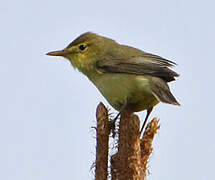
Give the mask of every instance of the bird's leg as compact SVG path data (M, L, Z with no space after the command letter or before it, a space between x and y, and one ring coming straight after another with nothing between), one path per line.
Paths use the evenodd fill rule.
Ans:
M141 128L140 135L141 135L145 125L146 125L147 120L149 116L153 109L153 107L152 107L148 109L147 110L147 114L145 118L144 122Z
M110 130L112 133L112 137L114 138L116 133L115 130L115 125L116 121L118 118L121 112L119 112L116 117L112 120L110 122Z
M119 112L114 119L110 121L110 130L112 133L112 137L114 138L116 134L115 127L116 120L117 120L121 113L122 112Z
M121 111L119 111L115 118L114 117L113 122L117 122L116 121L120 115L121 113Z
M120 109L120 110L116 116L113 120L111 120L110 124L110 128L112 133L112 137L114 138L116 133L115 130L115 125L116 121L121 114L121 113L125 108L127 104L124 104Z

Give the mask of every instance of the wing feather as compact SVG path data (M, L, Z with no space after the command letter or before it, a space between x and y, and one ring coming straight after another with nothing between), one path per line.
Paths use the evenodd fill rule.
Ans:
M115 58L109 59L102 59L98 61L96 65L98 69L102 71L102 72L111 73L125 73L141 75L149 75L161 78L162 79L167 82L169 82L175 80L175 76L176 77L180 76L175 72L168 68L173 66L177 64L173 62L165 59L159 56L147 53L144 53L143 55L135 57L136 56L127 59L121 58L113 59Z

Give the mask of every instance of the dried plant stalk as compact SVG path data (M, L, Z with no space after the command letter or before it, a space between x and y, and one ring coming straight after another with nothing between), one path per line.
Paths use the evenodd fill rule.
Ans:
M153 140L155 135L160 127L158 123L159 123L159 122L157 118L154 118L147 126L142 138L141 138L140 142L141 152L141 158L142 166L144 170L145 173L147 170L147 166L148 160L153 150L152 143Z
M140 138L140 131L139 133L140 126L140 122L139 117L128 111L121 112L118 134L119 132L118 147L118 152L111 156L111 160L110 164L111 168L111 175L109 176L113 180L145 180L147 172L147 166L148 160L153 150L152 146L152 142L156 133L159 128L158 119L154 118L147 126L142 138ZM97 108L97 114L96 112L97 120L97 136L96 159L96 180L104 180L108 178L108 146L110 130L110 124L108 121L108 111L101 102Z
M104 105L102 104L104 103L100 103L97 108L96 114L97 120L97 132L96 137L97 141L96 150L96 163L95 168L96 166L95 173L95 179L98 180L106 180L108 175L108 148L110 129L108 118L108 111Z

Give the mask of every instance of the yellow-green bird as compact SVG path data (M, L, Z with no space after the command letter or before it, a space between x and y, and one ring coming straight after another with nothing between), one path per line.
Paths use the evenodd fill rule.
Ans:
M177 65L173 62L163 58L126 45L122 45L111 39L89 32L83 34L76 39L65 48L63 50L50 52L46 55L55 56L62 56L69 60L74 68L76 68L90 79L110 104L117 110L121 112L125 109L131 112L135 112L147 110L147 114L141 130L142 131L150 113L155 105L156 105L160 102L176 105L180 105L170 91L167 83L172 81L180 75L168 68Z

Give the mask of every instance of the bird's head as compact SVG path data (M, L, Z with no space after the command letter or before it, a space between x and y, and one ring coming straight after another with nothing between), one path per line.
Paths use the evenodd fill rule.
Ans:
M94 68L96 61L97 61L107 55L110 48L111 47L112 49L112 46L118 44L113 40L109 39L90 32L88 32L83 34L76 39L65 48L63 50L55 51L47 53L47 55L52 56L60 56L64 57L70 61L74 68L79 68L77 69L85 74L86 74Z

